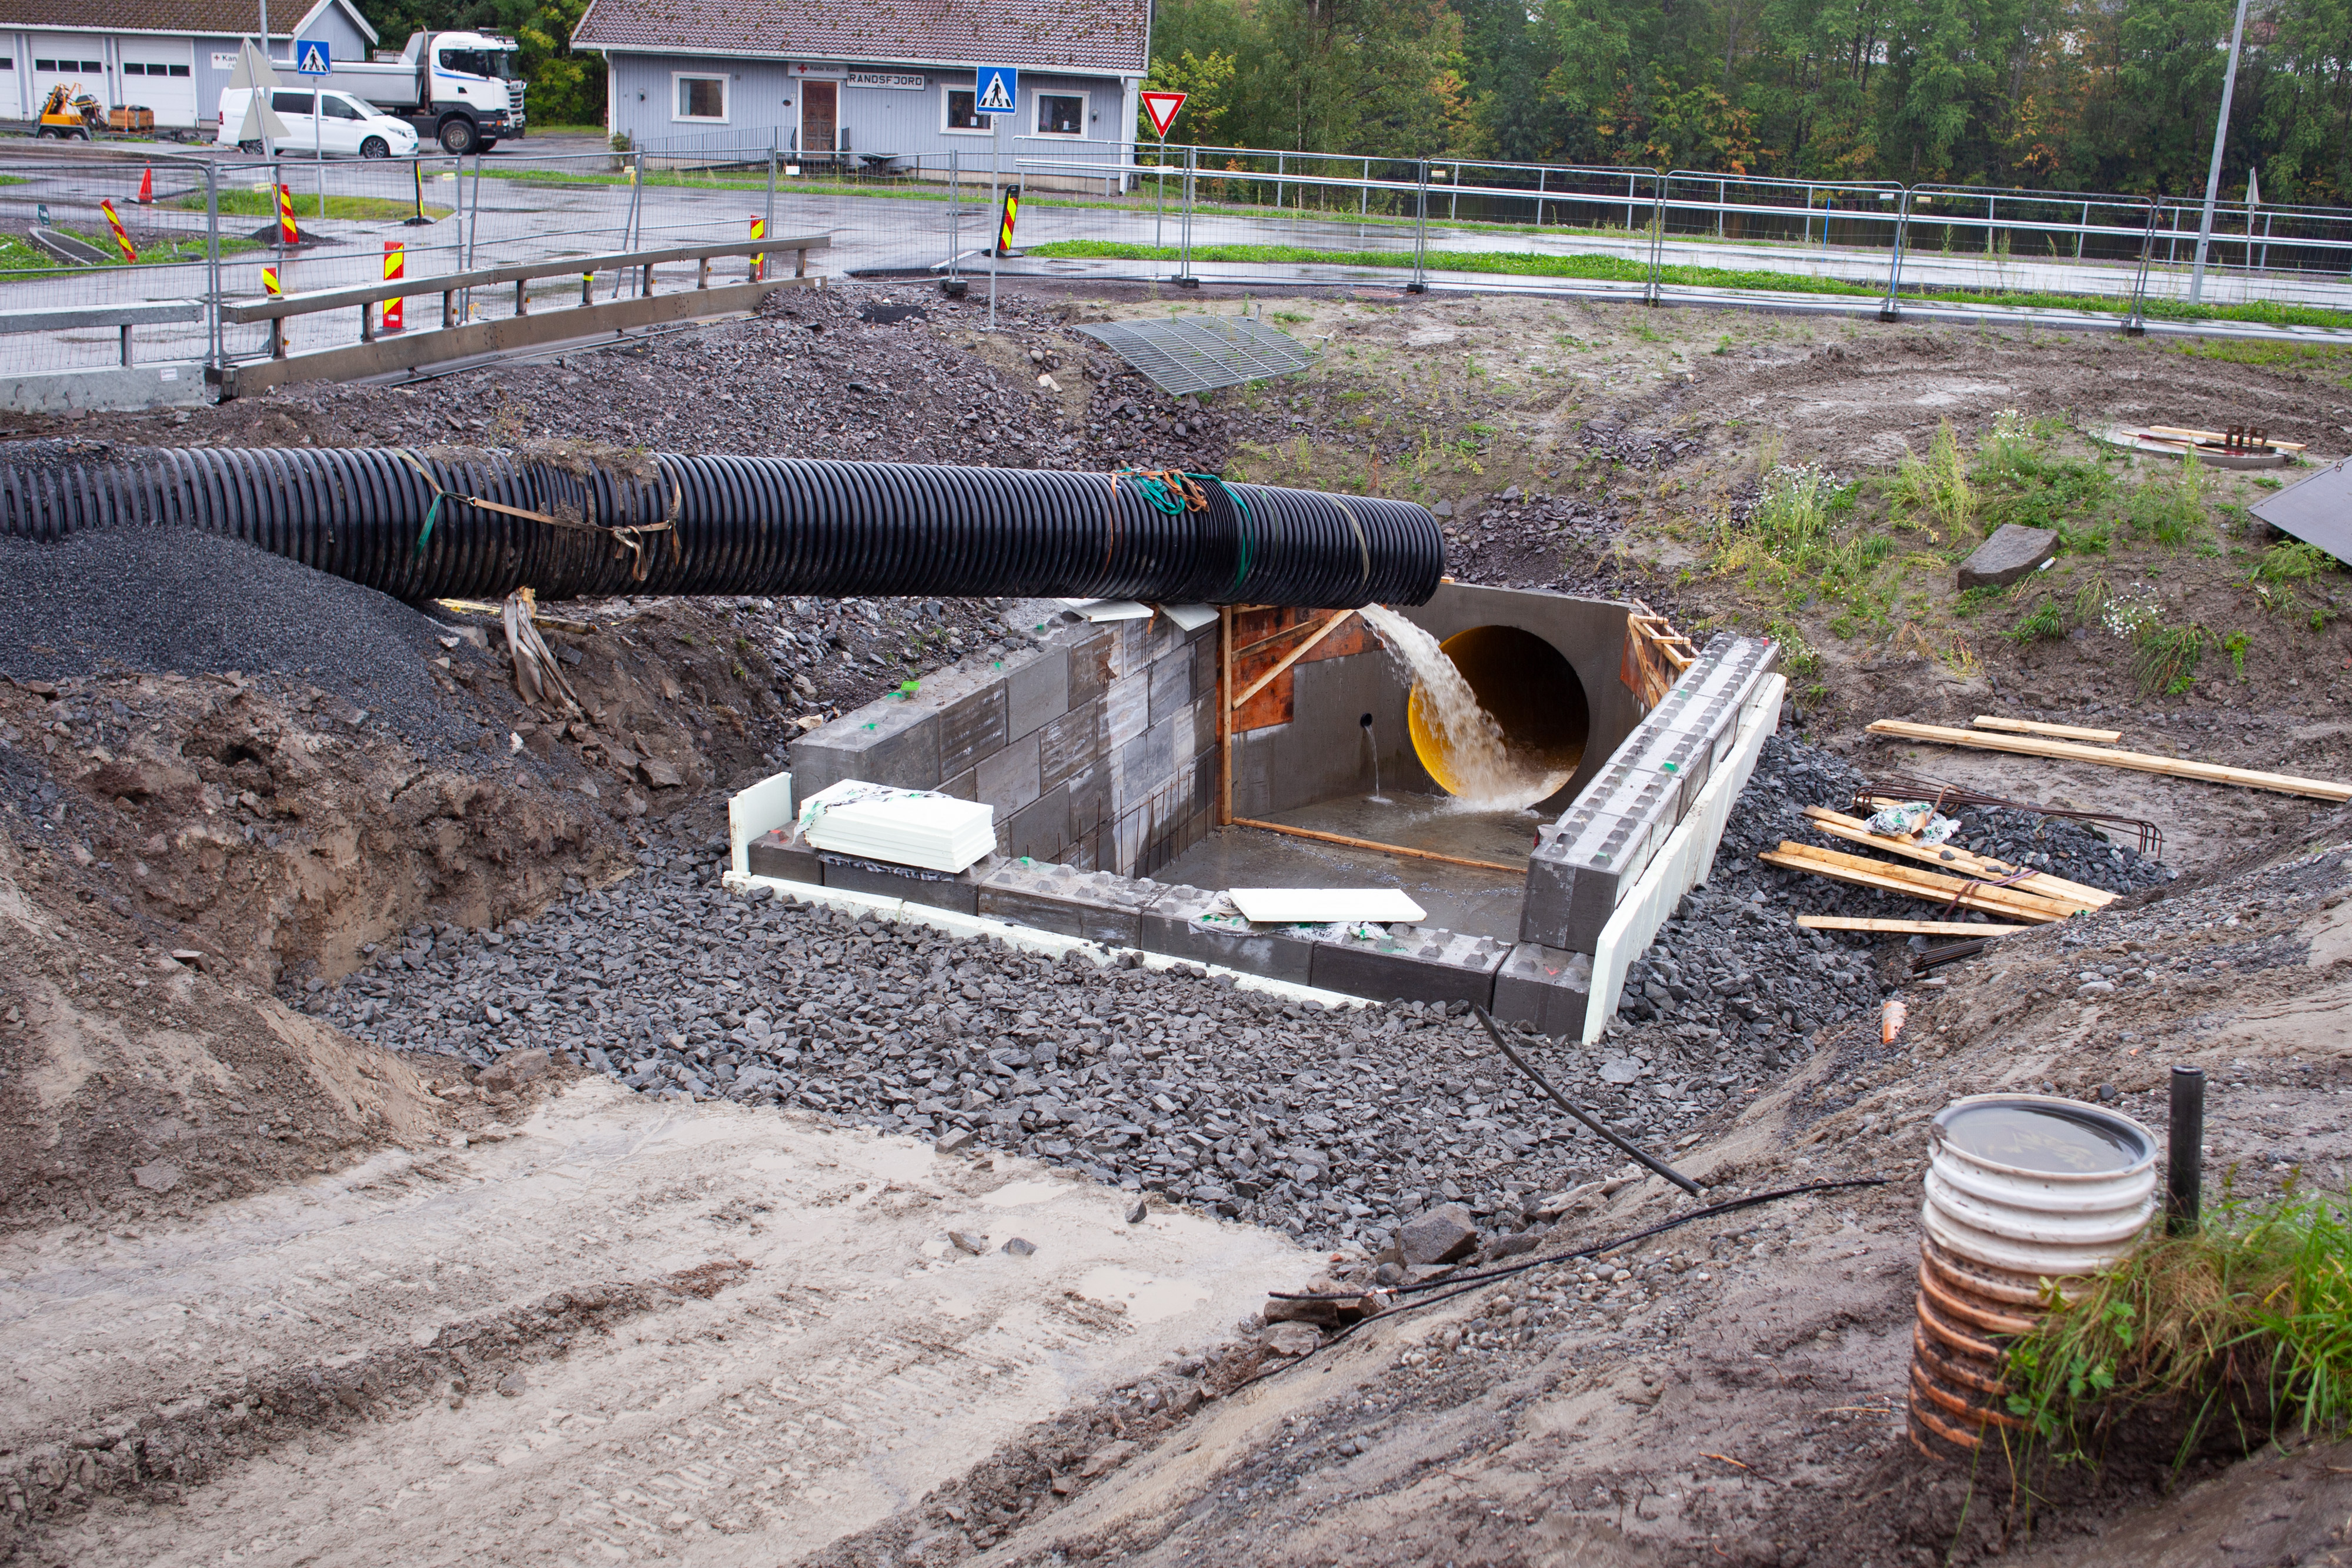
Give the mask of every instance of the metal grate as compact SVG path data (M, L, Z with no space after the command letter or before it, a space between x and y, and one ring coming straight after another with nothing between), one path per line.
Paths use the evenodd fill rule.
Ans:
M1103 342L1168 393L1178 396L1299 371L1308 367L1316 357L1294 339L1247 318L1209 317L1127 320L1079 327L1078 330Z

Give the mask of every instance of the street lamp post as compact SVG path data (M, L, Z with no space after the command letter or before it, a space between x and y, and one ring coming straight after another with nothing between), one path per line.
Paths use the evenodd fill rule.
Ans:
M2217 120L2190 284L2189 301L2193 304L2200 302L2206 261L2212 231L2220 177L2247 10L2247 0L2238 0L2222 94Z

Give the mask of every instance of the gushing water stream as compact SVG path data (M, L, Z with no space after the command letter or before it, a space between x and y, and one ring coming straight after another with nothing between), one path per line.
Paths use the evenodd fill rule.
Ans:
M1499 724L1481 705L1475 691L1433 634L1380 604L1368 604L1358 611L1416 681L1410 704L1412 716L1439 740L1446 768L1438 780L1465 810L1521 810L1558 790L1572 774L1552 768L1536 756L1512 747Z

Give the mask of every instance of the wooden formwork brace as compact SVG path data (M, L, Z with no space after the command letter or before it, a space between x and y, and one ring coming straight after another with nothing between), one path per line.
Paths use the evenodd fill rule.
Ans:
M1666 617L1654 613L1642 600L1630 601L1632 612L1628 616L1619 678L1636 695L1645 708L1654 707L1683 673L1695 662L1696 650L1688 639L1675 630Z

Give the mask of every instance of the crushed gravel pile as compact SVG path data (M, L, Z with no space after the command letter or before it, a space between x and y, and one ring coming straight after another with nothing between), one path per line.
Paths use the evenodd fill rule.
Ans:
M308 695L346 727L390 733L434 755L477 742L480 727L472 716L457 712L433 681L427 661L446 654L444 626L394 599L236 541L190 531L142 529L81 535L52 545L0 538L0 668L19 681L54 681L121 671L194 674L233 670Z

